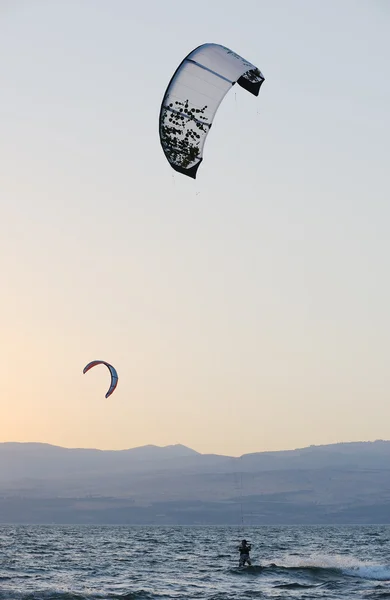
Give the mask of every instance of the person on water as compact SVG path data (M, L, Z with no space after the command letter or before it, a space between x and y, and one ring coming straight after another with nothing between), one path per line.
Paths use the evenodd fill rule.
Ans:
M251 566L251 562L249 554L251 550L251 545L247 543L248 542L244 539L241 543L238 549L240 553L240 557L239 564L240 567L244 566L246 562L249 566Z

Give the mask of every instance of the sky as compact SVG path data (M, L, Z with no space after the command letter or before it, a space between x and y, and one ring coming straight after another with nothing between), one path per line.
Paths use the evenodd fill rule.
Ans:
M0 270L1 274L0 349L1 404L0 441L36 441L71 447L119 449L149 444L185 444L201 452L237 455L250 452L296 448L314 444L390 438L390 371L388 367L390 330L389 141L390 137L389 4L384 0L240 0L200 0L192 5L172 0L133 3L126 0L0 0ZM175 68L192 49L206 41L224 44L259 67L266 78L257 99L236 85L221 104L204 148L204 159L195 181L171 170L159 144L158 119L162 97ZM83 366L95 359L107 360L118 369L119 385L108 401L109 373L103 365L82 375Z

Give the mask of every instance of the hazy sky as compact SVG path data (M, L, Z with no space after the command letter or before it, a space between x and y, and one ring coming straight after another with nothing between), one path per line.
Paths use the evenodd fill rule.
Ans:
M152 443L160 445L182 443L200 451L232 454L344 441L390 438L390 237L389 150L390 128L390 8L387 0L201 0L197 2L109 0L0 0L0 203L1 341L0 350L1 402L0 441L42 441L60 445L117 449ZM185 54L206 41L224 44L261 68L266 80L257 99L237 86L227 95L216 116L196 182L171 170L159 145L158 118L162 97L171 76ZM102 366L82 375L84 364L96 358L110 361L118 368L118 390L106 401L110 373Z

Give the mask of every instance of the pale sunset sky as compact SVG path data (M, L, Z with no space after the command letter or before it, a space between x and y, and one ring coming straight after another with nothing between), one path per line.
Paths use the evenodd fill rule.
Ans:
M0 441L38 441L70 447L121 449L147 444L185 444L199 451L239 455L248 452L294 448L314 444L390 438L390 184L390 76L390 4L385 0L201 0L190 4L172 0L0 0L0 206L1 332L0 355L1 399ZM170 77L186 54L206 41L223 44L258 66L266 78L257 99L235 85L222 102L205 146L204 157L196 182L173 171L161 150L158 133L159 108ZM108 401L109 373L103 365L83 375L82 368L94 358L109 361L118 369L119 385Z

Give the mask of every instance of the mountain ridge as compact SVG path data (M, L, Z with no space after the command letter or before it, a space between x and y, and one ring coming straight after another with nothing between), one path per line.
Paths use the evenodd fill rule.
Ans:
M150 445L124 450L73 449L37 443L0 443L0 522L23 522L177 524L224 524L235 523L241 510L256 524L280 524L370 522L390 522L390 440L378 440L371 442L351 442L304 447L294 450L250 453L237 457L213 454L202 454L181 444L162 447Z
M310 451L320 449L327 449L339 447L347 448L345 447L353 448L365 446L382 445L390 444L390 440L376 439L377 440L341 442L337 442L326 444L313 444L292 449L268 450L259 451L247 453L238 456L234 456L214 453L202 453L180 443L172 444L161 446L154 444L147 444L128 448L116 449L102 449L91 447L67 447L46 442L22 442L14 441L0 442L0 448L5 446L14 447L39 447L37 446L65 450L72 450L91 451L113 453L117 453L148 449L156 449L160 450L173 449L182 449L198 455L205 455L222 456L232 458L241 458L244 456L249 456L261 454L266 455L285 454L303 451Z

